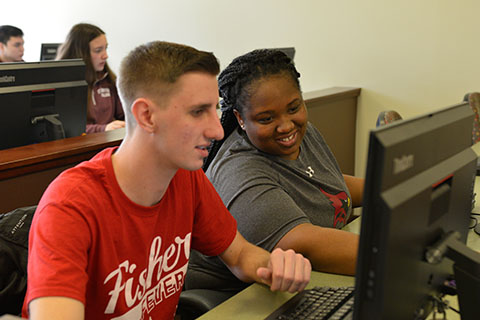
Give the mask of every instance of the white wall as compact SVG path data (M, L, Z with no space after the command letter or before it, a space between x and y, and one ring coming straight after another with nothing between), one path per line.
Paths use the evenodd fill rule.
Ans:
M26 51L24 58L28 61L38 60L41 42L62 42L71 25L80 22L88 22L98 25L106 32L109 43L110 64L116 72L122 56L137 45L152 40L165 40L189 44L197 48L214 52L224 67L236 56L255 48L296 46L296 64L302 75L301 81L304 92L334 86L357 86L362 88L359 108L357 132L357 174L364 175L368 129L373 127L379 111L394 108L406 118L460 101L466 92L480 90L480 80L477 74L480 69L477 13L480 9L480 2L476 0L406 0L402 1L382 0L195 0L134 0L86 0L72 2L68 0L18 1L2 2L1 24L14 24L25 31Z

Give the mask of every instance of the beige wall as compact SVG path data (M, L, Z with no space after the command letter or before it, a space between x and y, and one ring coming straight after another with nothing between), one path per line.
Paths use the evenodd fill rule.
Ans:
M115 71L122 57L136 45L151 40L158 39L186 43L215 53L224 67L233 57L255 48L293 46L297 48L296 63L302 75L301 80L304 92L334 86L357 86L363 89L360 99L357 130L356 174L364 175L368 130L373 127L379 110L394 108L406 118L460 101L466 91L480 90L480 81L476 71L480 69L478 54L480 50L478 14L480 10L480 2L476 0L407 0L403 1L381 0L177 0L139 0L135 1L111 0L101 1L95 0L69 1L61 0L25 1L19 0L2 3L2 24L15 24L24 30L26 43L25 60L30 61L38 60L41 42L62 42L72 24L82 21L97 24L105 30L110 44L110 63Z

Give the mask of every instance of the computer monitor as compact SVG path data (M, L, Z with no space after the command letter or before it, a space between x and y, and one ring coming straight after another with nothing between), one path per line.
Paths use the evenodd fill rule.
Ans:
M85 65L82 59L71 59L73 60L47 61L24 63L6 63L0 64L0 150L35 143L54 140L65 137L72 137L82 135L86 129L87 89L87 84L85 80Z
M293 62L295 55L295 53L296 51L294 47L282 47L280 48L270 48L270 50L277 50L281 51L287 55Z
M57 54L58 48L61 44L62 43L42 43L41 46L41 50L40 59L41 61L50 60L55 60Z
M356 276L354 314L354 320L403 319L424 319L432 310L434 297L438 297L444 288L444 284L454 273L458 292L462 319L479 319L476 303L480 303L480 254L465 245L469 227L477 156L471 148L473 115L468 103L463 103L407 120L399 121L371 131L370 138Z

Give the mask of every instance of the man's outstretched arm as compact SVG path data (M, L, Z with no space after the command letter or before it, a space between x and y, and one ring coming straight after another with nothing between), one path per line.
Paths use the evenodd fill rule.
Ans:
M268 285L272 291L287 291L292 293L303 290L309 282L311 273L311 265L309 260L291 250L276 249L271 253L246 241L238 231L232 243L220 256L222 260L239 279L245 282L258 282Z
M61 320L84 320L84 305L79 301L71 298L63 297L42 297L32 300L29 304L29 319L38 320L36 319Z

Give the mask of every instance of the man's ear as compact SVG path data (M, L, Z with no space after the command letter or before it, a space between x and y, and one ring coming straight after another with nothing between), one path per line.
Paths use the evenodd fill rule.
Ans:
M131 109L132 113L136 120L138 126L142 128L147 132L150 133L154 132L155 127L155 123L153 119L153 115L154 107L152 101L148 99L142 98L137 98L133 103Z

